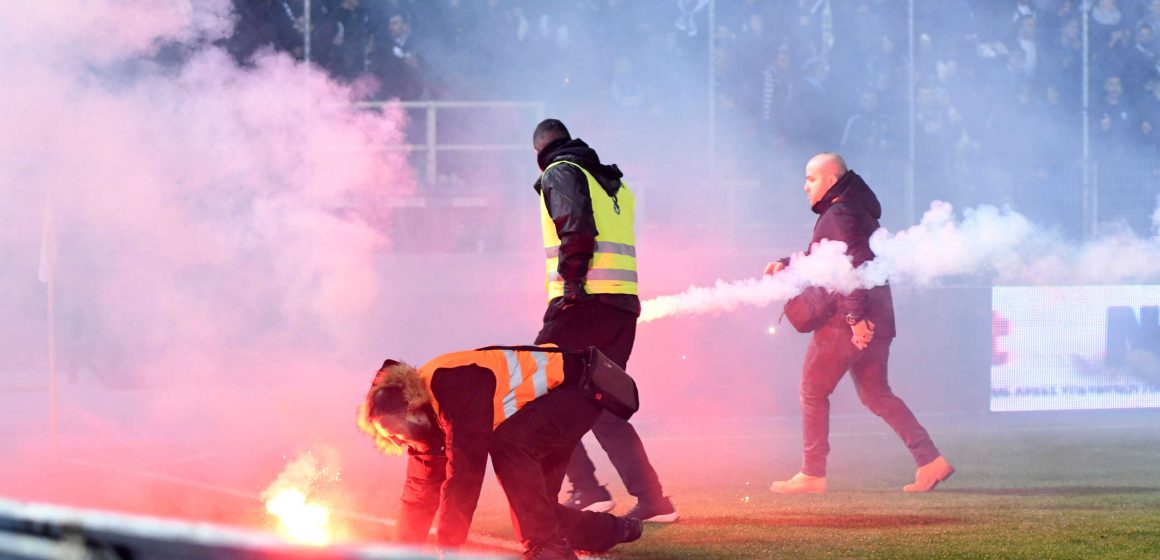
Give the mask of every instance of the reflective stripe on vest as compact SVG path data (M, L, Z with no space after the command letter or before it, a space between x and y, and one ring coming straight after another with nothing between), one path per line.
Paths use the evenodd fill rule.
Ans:
M586 293L638 294L635 242L633 229L635 206L633 194L623 182L615 198L609 196L596 179L581 166L572 162L560 161L549 165L547 169L560 164L570 164L581 170L586 178L592 204L594 221L598 232L593 255L589 263L584 285ZM546 260L546 284L549 301L563 295L564 282L558 271L559 247L560 243L554 223L548 212L544 196L541 192L541 220Z
M588 280L606 280L630 282L637 283L637 272L629 270L614 270L616 269L594 270L590 269L587 276ZM550 271L548 274L549 282L564 282L558 271Z
M471 350L444 355L429 362L420 369L420 375L430 392L432 379L436 371L470 365L476 365L490 371L495 375L496 387L493 403L493 428L512 416L527 403L540 397L563 382L563 357L560 353L505 350ZM440 407L438 401L433 398L432 405L438 415ZM555 347L549 344L544 347Z
M522 404L546 394L548 389L547 366L547 354L539 353L519 352L511 350L502 350L509 373L509 385L507 394L503 396L502 404L504 419L511 418ZM519 354L530 355L534 364L530 372L524 371ZM531 382L531 396L521 402L520 397L527 397L527 388L525 381L530 378Z
M603 253L636 257L635 246L626 244L604 241L597 241L595 245L595 251L598 253ZM546 258L557 258L559 253L559 244L545 248Z

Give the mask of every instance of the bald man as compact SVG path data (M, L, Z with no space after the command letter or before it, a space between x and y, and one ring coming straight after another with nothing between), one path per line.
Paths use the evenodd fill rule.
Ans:
M905 492L927 492L955 471L935 446L930 437L904 402L892 392L887 379L887 367L890 345L896 333L890 285L852 291L849 295L834 293L836 310L823 326L814 331L805 358L800 386L803 438L803 459L800 472L788 480L772 482L771 490L776 493L820 493L826 491L826 462L829 449L829 397L846 371L850 372L862 403L889 424L910 450L917 466L915 482L902 487ZM881 206L874 193L860 176L849 170L841 156L834 153L820 153L811 158L806 165L804 190L812 211L818 215L810 246L827 239L847 244L846 252L855 267L875 258L869 244L870 235L879 228ZM789 258L767 264L764 274L776 274L788 265Z

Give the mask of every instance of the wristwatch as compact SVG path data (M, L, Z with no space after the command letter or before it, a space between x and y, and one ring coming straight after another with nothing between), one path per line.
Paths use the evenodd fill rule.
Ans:
M854 313L848 313L845 315L845 319L848 324L852 326L859 322L862 319Z

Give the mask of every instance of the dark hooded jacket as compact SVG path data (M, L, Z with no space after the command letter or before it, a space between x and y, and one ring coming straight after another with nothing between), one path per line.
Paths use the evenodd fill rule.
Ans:
M854 268L876 257L868 244L872 233L878 229L882 208L875 194L861 177L852 171L847 171L811 209L820 216L815 225L810 247L824 239L845 242ZM875 337L892 338L896 333L891 290L889 284L867 289L858 289L847 295L837 295L837 311L827 325L846 326L845 316L849 313L875 323Z
M571 165L557 165L541 175L534 185L537 194L543 193L548 213L555 224L560 243L558 271L566 284L566 292L578 290L585 280L594 249L597 232L587 180L582 172ZM622 185L623 174L616 164L606 165L601 162L597 153L582 140L578 139L560 139L546 145L537 155L538 164L542 171L554 162L567 161L580 165L592 175L610 196L615 198ZM638 296L626 294L592 294L583 297L620 308L639 316L640 304ZM555 298L549 305L547 316L551 316L565 304L564 298Z

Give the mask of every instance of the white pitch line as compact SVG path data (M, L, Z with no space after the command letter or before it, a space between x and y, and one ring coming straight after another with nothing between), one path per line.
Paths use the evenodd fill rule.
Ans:
M65 462L78 465L97 468L111 471L169 482L179 485L217 493L239 498L250 499L260 502L259 496L255 494L241 491L222 486L199 482L162 473L121 466L110 465L81 460L69 460Z

